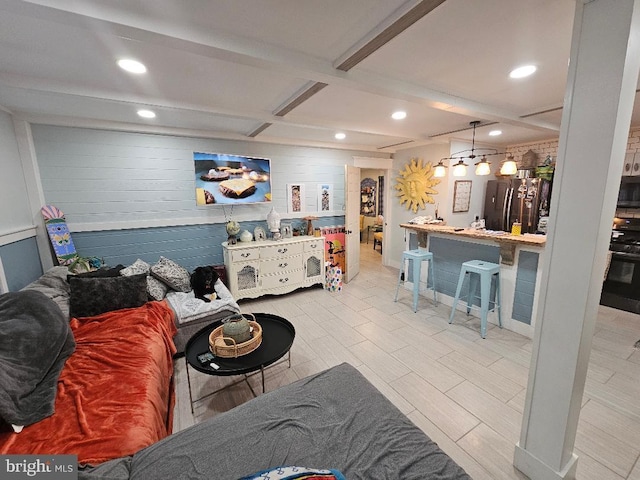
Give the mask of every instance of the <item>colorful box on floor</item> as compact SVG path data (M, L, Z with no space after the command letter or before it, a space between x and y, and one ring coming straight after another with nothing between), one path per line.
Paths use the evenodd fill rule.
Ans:
M331 292L338 292L342 290L342 270L339 266L335 266L327 263L326 267L325 282L325 289Z

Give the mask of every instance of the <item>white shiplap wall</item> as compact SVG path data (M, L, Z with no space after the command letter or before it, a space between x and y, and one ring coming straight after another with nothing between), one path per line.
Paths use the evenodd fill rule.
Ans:
M286 213L286 183L305 183L305 212L300 217L317 213L317 184L332 183L334 188L334 212L325 212L327 216L343 215L344 193L344 165L353 163L353 158L363 152L264 144L260 143L118 132L42 125L32 125L33 137L46 202L58 206L66 215L67 221L72 231L84 231L194 224L223 223L231 214L231 206L197 207L195 201L193 151L244 155L271 158L273 204L237 205L233 207L233 218L238 221L264 220L272 206L287 218L296 217Z

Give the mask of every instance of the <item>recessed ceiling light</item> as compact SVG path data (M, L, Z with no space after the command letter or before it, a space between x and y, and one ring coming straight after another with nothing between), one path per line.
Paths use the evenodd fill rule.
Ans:
M398 120L400 120L406 118L407 115L405 111L397 111L392 114L392 118Z
M130 59L122 59L117 62L119 67L131 73L139 74L146 73L147 69L145 65L138 61Z
M151 119L149 118L154 118L157 116L156 115L153 111L149 110L141 109L142 110L138 110L137 114L141 117Z
M489 136L498 136L502 134L502 131L500 130L493 130L489 132Z
M533 65L527 65L516 68L509 73L510 78L523 78L528 76L534 73L537 69L537 67Z
M341 140L345 139L346 138L346 134L344 133L336 133L335 136L336 139Z

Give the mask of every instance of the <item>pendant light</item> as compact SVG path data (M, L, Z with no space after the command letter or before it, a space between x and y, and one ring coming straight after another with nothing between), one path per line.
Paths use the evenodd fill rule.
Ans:
M490 168L490 164L487 160L485 155L483 155L481 161L475 164L476 167L475 172L476 175L481 176L489 175L491 172Z
M517 172L517 165L512 155L509 155L501 167L500 172L501 175L515 175Z
M467 172L467 166L468 166L461 158L455 165L454 163L452 170L453 176L459 177L461 176L465 176Z
M468 158L472 161L477 157L476 152L478 150L488 151L487 153L483 153L480 161L475 164L475 174L479 176L489 175L491 172L490 163L487 159L487 156L498 155L505 155L494 149L481 147L476 149L475 144L475 139L476 127L480 125L481 121L472 121L469 125L473 128L472 141L472 148L469 150L464 150L454 153L452 156L441 159L435 168L434 177L446 176L446 172L444 164L444 160L449 160L456 161L452 166L452 172L453 176L466 176L468 165L463 161Z
M433 176L437 178L442 178L446 176L446 168L448 168L444 165L443 160L440 160L438 164L435 167Z

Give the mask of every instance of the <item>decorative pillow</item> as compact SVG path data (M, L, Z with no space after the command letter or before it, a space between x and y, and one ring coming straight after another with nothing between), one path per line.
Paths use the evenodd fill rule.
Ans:
M150 265L146 262L138 258L133 264L119 271L120 275L126 276L130 276L143 273L148 274L150 269Z
M336 470L332 469L313 469L304 467L288 466L283 466L261 471L249 476L242 477L240 480L301 480L305 479L312 480L346 480L343 474Z
M147 285L147 292L150 299L160 301L165 298L168 288L167 286L159 280L149 275L150 271L150 265L141 259L137 259L133 264L120 270L120 275L125 276L129 276L146 273Z
M149 275L147 278L147 292L150 298L157 301L160 301L164 299L168 291L168 287L164 283L157 279Z
M187 292L191 291L190 276L188 270L171 260L161 256L159 261L150 268L151 275L160 280L174 290L182 292Z
M2 350L0 357L0 417L10 424L17 425L28 425L39 421L53 414L54 410L58 379L67 357L71 355L75 348L75 343L68 319L61 311L54 301L41 292L32 289L0 295L0 343Z
M70 317L86 317L98 315L106 312L120 309L137 307L146 303L148 299L146 289L147 285L146 274L141 274L132 276L102 277L83 277L73 276L69 278L71 292L70 297Z

